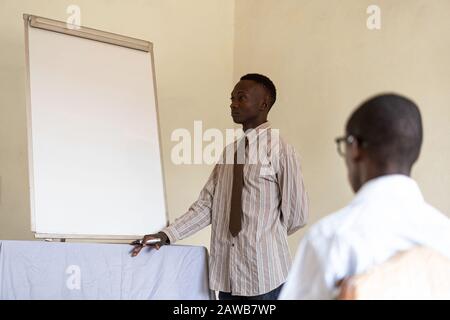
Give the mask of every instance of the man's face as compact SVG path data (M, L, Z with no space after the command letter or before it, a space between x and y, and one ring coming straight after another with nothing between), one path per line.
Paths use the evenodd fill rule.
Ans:
M345 161L347 169L348 177L350 183L352 188L355 193L360 189L361 185L360 169L359 160L358 162L360 152L359 147L356 141L350 144L346 142L345 149Z
M263 86L251 80L241 80L235 86L231 94L231 115L235 123L242 124L250 122L255 119L268 109L267 104L267 93Z

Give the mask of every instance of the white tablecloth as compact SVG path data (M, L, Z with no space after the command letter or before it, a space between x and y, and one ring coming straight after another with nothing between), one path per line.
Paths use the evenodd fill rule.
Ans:
M158 250L143 249L138 257L132 258L129 254L133 246L122 244L62 243L34 241L0 241L0 299L209 299L213 297L208 284L208 256L206 248L191 246L165 246Z

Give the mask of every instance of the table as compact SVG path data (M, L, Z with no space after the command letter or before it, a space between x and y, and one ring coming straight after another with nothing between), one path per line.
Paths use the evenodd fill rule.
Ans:
M171 299L182 300L211 299L215 297L209 288L208 275L208 254L206 248L194 246L164 246L159 250L144 248L137 257L131 258L130 253L132 246L124 244L74 243L33 241L0 241L0 299Z

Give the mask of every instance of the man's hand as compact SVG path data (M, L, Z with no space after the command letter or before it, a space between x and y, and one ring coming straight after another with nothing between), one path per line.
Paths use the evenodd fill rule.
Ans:
M142 240L142 244L135 244L135 242L134 242L130 244L135 246L131 253L132 257L134 257L138 255L142 249L143 247L147 247L156 248L158 251L161 246L165 245L170 244L170 242L166 234L162 232L160 232L156 234L145 235ZM158 239L158 237L161 241L151 244L146 244L147 241L154 239Z

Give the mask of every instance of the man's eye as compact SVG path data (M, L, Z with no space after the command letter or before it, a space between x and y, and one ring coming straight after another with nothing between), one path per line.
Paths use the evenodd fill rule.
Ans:
M246 97L244 96L240 96L239 99L239 101L241 101L245 100Z

